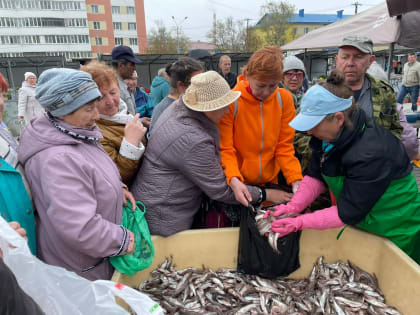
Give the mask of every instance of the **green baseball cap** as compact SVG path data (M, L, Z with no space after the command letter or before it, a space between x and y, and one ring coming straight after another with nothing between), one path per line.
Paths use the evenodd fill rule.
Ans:
M373 52L373 43L371 39L367 37L363 36L346 36L345 38L344 36L342 43L339 47L340 48L344 47L345 46L351 46L356 48L362 52L368 54L372 54Z

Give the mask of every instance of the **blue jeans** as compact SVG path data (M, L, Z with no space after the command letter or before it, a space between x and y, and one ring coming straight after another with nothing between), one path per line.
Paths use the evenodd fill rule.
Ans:
M400 89L397 97L397 101L399 104L403 104L403 101L406 95L409 93L410 95L411 100L412 108L413 111L417 111L417 101L419 94L419 85L411 87L407 87L403 85L402 85Z

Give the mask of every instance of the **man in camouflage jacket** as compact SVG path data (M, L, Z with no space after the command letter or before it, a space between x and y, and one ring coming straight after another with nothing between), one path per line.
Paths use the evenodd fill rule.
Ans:
M397 137L401 139L403 128L400 123L400 119L396 104L397 104L395 94L392 87L386 82L382 80L378 80L366 73L370 65L374 60L372 41L369 38L356 36L349 36L344 38L338 54L336 57L336 67L345 73L346 82L353 90L356 101L360 104L361 108L381 126L388 129ZM311 151L309 147L310 137L305 134L297 133L294 142L295 150L300 156L303 174L304 174L311 157Z

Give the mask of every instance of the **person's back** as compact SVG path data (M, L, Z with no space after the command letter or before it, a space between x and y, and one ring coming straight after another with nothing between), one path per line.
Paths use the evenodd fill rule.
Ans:
M151 99L154 107L158 104L169 94L170 90L169 79L168 75L165 70L165 68L161 68L163 69L159 69L158 74L153 80L152 82L150 96Z

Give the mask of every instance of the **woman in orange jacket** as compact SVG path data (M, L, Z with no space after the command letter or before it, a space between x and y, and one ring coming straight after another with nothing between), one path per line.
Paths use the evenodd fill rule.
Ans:
M251 201L251 196L244 184L259 185L263 186L269 183L278 184L278 176L281 172L295 193L302 178L301 166L294 154L293 140L295 133L294 129L289 126L289 122L296 116L292 95L287 90L279 88L278 84L283 78L282 50L275 45L257 50L251 57L248 63L243 69L234 90L242 92L240 98L234 103L230 105L229 111L218 125L220 133L220 144L222 164L228 183L234 191L237 198ZM274 203L288 202L292 195L280 190L271 191L261 198Z

